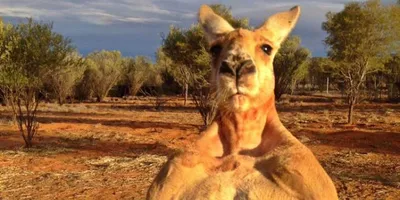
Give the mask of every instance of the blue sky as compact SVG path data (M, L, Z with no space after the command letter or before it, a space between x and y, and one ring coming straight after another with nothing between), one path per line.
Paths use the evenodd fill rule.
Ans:
M231 6L233 15L239 17L248 17L252 26L257 26L273 13L289 9L295 5L300 5L302 9L302 15L293 33L301 37L303 45L311 50L314 56L325 56L325 47L322 41L326 35L321 28L321 24L325 19L325 14L329 11L337 12L343 9L345 3L351 0L279 0L255 0L251 1L237 0L202 1L196 0L80 0L0 0L0 15L4 21L15 23L29 17L46 22L54 21L54 30L72 39L73 43L83 55L93 51L102 49L113 50L119 50L126 56L144 55L154 57L154 53L161 43L160 33L168 33L169 26L173 24L182 28L186 28L197 21L196 16L198 8L202 4L219 3ZM393 3L397 0L382 0L386 3Z

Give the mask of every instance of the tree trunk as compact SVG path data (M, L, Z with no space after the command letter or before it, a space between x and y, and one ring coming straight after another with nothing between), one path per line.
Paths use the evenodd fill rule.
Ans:
M290 90L291 88L291 95L293 95L295 90L297 89L297 80L294 80L292 84Z
M350 97L349 102L348 118L348 124L352 125L353 123L353 114L354 108L356 101L355 103L355 99L354 97Z
M188 84L186 83L184 87L184 104L186 107L188 96Z
M378 90L378 82L376 77L372 80L374 80L374 95L373 93L374 99L372 100L377 100L378 99L378 95L380 94L377 94Z
M58 101L58 102L61 107L64 103L64 98L59 96Z
M131 96L136 96L139 91L141 87L142 86L138 86L137 84L132 84L131 88L130 89L130 93L129 91L130 95Z
M24 137L25 144L25 148L31 148L33 146L32 142L32 138L27 138L25 139Z
M327 84L326 93L329 94L329 77L327 77Z

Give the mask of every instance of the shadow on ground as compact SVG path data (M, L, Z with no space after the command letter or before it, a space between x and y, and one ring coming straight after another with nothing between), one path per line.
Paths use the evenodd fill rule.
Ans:
M337 131L338 132L324 133L319 132L316 130L307 130L303 129L296 133L295 136L300 137L304 135L310 138L311 141L316 141L320 144L336 147L354 149L356 149L361 152L369 152L389 154L400 155L400 133L396 132L376 132L355 130Z

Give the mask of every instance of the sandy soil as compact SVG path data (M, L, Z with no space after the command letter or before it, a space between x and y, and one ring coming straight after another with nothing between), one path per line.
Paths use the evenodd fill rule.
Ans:
M155 110L151 99L136 99L128 101L114 100L107 103L90 104L86 103L60 106L53 104L45 104L41 107L39 116L40 130L35 139L35 147L31 149L24 149L22 139L16 128L9 119L10 113L5 107L0 107L0 199L144 199L148 187L157 172L168 157L183 150L195 140L202 126L201 118L192 105L184 107L180 99L173 98L166 103L162 110ZM400 193L400 104L363 104L356 108L357 125L346 127L346 106L328 98L318 97L293 97L277 105L282 121L294 135L310 148L333 179L338 190L340 199L399 199Z

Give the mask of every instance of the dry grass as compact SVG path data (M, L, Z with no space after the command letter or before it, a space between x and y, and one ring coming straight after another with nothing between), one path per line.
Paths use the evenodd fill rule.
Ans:
M192 104L183 108L181 99L170 98L160 111L153 108L154 100L146 98L132 98L123 100L114 100L103 103L84 103L59 106L55 104L43 104L40 109L39 120L41 124L39 133L35 139L35 147L29 150L21 148L23 144L15 126L9 119L10 110L0 106L1 115L0 120L0 199L143 199L149 184L168 156L182 151L195 141L202 123L200 115L195 111ZM294 97L277 104L281 120L296 137L311 149L334 180L341 199L394 199L399 196L400 186L400 129L399 106L394 104L364 104L356 110L356 118L360 122L353 126L346 126L346 107L337 100L328 102L322 97ZM293 101L298 98L298 102Z

